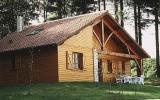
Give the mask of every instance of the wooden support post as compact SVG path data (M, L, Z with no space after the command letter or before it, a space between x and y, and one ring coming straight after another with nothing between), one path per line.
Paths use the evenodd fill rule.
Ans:
M104 41L105 43L104 39L105 41L104 36L105 38L104 33L104 20L102 18L102 50L103 50L105 46L104 43L105 45Z
M142 64L142 60L140 59L135 59L137 66L137 77L140 77L141 76L143 72L141 71L143 70L142 67L143 69Z
M105 47L106 45L113 34L113 31L108 37L104 44Z

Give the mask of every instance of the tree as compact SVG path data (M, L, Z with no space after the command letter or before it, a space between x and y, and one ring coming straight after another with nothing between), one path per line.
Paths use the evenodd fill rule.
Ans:
M75 12L75 15L85 14L96 10L93 5L97 3L93 0L73 0L72 5L74 5L74 8L72 8L73 12L74 14Z
M54 18L51 18L51 20L56 19L58 19L71 16L83 14L91 12L96 10L94 5L97 3L96 1L92 0L57 0L59 1L55 0L48 0L48 12L51 13L57 13L58 16L54 16Z
M103 0L104 11L105 9L106 11L106 0Z
M156 70L157 68L156 73L159 78L160 76L160 70L159 57L159 31L158 26L159 18L158 20L159 10L159 1L157 0L154 1L155 5L155 33L156 47Z
M43 1L43 5L44 13L43 11L44 16L43 14L44 18L44 22L48 21L47 20L47 10L48 2L45 0Z
M123 0L120 0L120 19L121 23L120 21L122 27L124 27L124 19L123 6Z
M27 0L6 0L8 1L3 0L5 1L0 1L0 34L1 38L2 38L8 34L9 33L16 31L17 25L16 25L17 20L17 16L23 16L24 18L24 23L25 25L29 24L29 20L34 18L35 17L39 15L36 13L35 12L36 7L34 2Z
M151 14L155 16L155 19L153 21L151 20L153 22L155 22L155 34L156 48L156 73L157 77L160 77L160 69L159 58L160 60L159 55L159 28L158 30L159 22L159 18L158 17L160 16L159 11L160 8L159 3L160 5L159 0L154 0L154 2L151 0L145 0L147 1L143 0L144 3L145 1L144 6L146 7L143 7L143 10L146 11L146 12Z
M100 12L101 8L100 0L98 0L98 9Z
M118 0L114 0L114 4L115 14L115 18L117 21L118 22L119 21L119 17L118 8Z
M134 0L134 16L135 28L135 39L138 44L139 39L137 38L139 37L138 34L138 28L137 24L138 26L137 21L137 9L136 0Z
M139 36L138 40L139 38L138 43L141 47L142 45L142 35L141 28L142 30L141 25L141 8L140 1L138 1L138 8L137 6L138 10L138 14L137 12L138 16L137 14L138 22L138 38Z
M141 33L142 28L142 24L141 19L142 21L141 10L141 6L144 4L138 0L135 0L133 1L134 15L135 29L135 39L137 43L141 46L142 46L142 31Z

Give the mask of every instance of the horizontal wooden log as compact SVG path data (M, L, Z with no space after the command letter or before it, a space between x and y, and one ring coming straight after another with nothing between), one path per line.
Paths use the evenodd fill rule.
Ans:
M115 56L119 57L130 58L135 59L139 59L141 58L135 55L127 54L114 52L101 51L100 53L99 51L100 54L105 55Z

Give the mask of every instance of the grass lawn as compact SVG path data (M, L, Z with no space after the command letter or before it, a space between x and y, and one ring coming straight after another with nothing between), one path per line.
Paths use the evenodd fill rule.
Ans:
M29 87L24 85L12 86L0 86L0 100L135 100L154 99L160 99L160 88L159 86L145 85L138 85L120 84L122 85L115 84L95 83L56 83L52 84L33 84L31 87L31 95L28 95Z

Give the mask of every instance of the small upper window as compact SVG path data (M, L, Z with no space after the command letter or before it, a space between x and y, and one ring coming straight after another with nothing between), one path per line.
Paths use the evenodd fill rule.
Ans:
M81 53L73 52L72 55L72 63L73 65L72 66L77 69L83 70L83 54Z
M34 35L38 34L39 33L45 29L41 28L39 29L37 29L27 34L27 36Z

